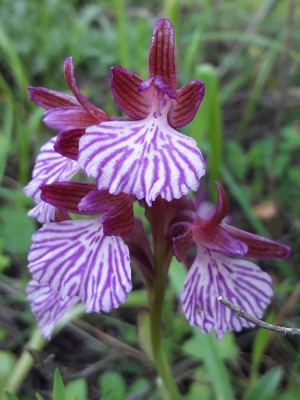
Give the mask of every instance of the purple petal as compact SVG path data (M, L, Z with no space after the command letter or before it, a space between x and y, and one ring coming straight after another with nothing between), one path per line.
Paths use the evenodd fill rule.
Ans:
M196 80L194 80L181 89L176 91L177 99L177 103L174 103L170 110L168 117L169 122L171 126L175 128L179 128L186 125L191 122L197 112L200 105L203 99L205 91L204 83Z
M175 57L174 28L169 20L164 18L156 22L156 23L153 29L152 38L149 51L149 58L148 62L149 74L150 78L158 75L162 76L169 86L176 90L177 86L177 77Z
M154 88L160 92L167 95L170 99L173 99L177 101L177 94L175 90L165 82L161 76L158 75L146 81L143 81L140 85L138 91L140 93L147 91L150 88ZM146 95L147 97L152 97L153 95L151 91L151 95L149 92L149 96Z
M179 198L190 190L197 190L199 186L199 181L205 172L205 162L194 140L174 130L168 125L167 118L168 106L167 101L158 115L156 110L147 119L140 121L114 121L102 124L97 127L88 128L80 140L78 161L88 177L92 177L96 179L99 190L108 189L111 194L118 194L122 192L134 195L139 199L144 199L149 206L159 195L169 201L175 198Z
M111 195L108 191L104 190L105 191L94 190L82 199L78 206L79 210L86 212L92 212L105 213L102 219L104 233L106 236L117 235L122 235L126 234L132 230L134 226L133 200L132 196L121 193L117 195Z
M50 222L55 220L55 207L43 201L41 201L41 202L28 212L28 216L35 218L38 222L43 223L45 223Z
M196 220L193 225L193 238L196 243L201 245L213 251L220 252L224 253L230 256L244 256L248 249L247 245L230 234L224 229L220 226L212 226L206 221L200 220Z
M252 324L238 316L218 301L219 296L223 296L234 304L257 318L261 318L264 310L269 303L273 292L270 276L264 272L256 265L248 261L231 259L221 254L210 251L203 247L198 245L197 256L185 280L183 293L181 294L181 298L185 314L188 320L191 325L200 327L203 333L208 333L214 328L217 339L220 340L225 332L233 330L239 331L244 327L252 327Z
M208 222L212 226L220 224L224 218L228 215L229 211L229 200L226 193L219 182L215 181L216 187L217 185L218 195L218 203L214 213L211 217Z
M234 237L238 240L242 241L248 246L248 250L244 257L270 258L287 258L290 256L291 250L288 246L283 245L279 243L263 237L246 232L223 223L222 227Z
M96 107L85 98L79 91L76 83L74 70L73 59L71 56L64 61L64 73L65 79L70 89L76 98L83 108L96 118L99 121L95 123L100 123L104 121L108 121L109 117L101 110Z
M190 231L186 232L186 233L175 238L173 238L173 251L175 256L178 261L182 262L185 258L190 247L192 242L192 233L193 232Z
M40 87L29 87L30 100L34 102L41 107L47 110L60 107L71 107L75 106L75 107L80 105L77 100L73 97L69 95L59 92Z
M132 199L129 195L122 193L115 195L110 194L107 190L100 191L98 190L93 190L88 194L80 201L79 208L81 211L90 212L104 213L109 211L109 210L113 209L121 203L129 200L132 205Z
M62 131L58 136L54 146L54 150L64 156L74 160L77 161L78 157L79 143L81 136L85 133L85 129L74 129L72 130Z
M46 185L41 185L41 199L45 202L49 203L59 209L69 212L78 214L82 213L78 208L79 203L87 194L95 189L95 184L86 182L80 182L56 182ZM84 212L84 214L98 214L95 211L91 213Z
M55 327L71 308L79 301L79 297L76 296L61 298L58 292L51 290L47 284L41 284L31 279L26 289L28 302L30 300L32 313L37 317L38 327L41 331L43 337L50 340L52 332Z
M45 224L38 232L33 235L33 244L29 256L29 268L33 275L33 279L41 283L47 283L52 290L58 291L63 299L68 296L78 296L85 305L87 313L102 310L107 312L125 302L128 294L132 287L129 251L121 238L113 236L108 237L104 236L101 218L89 220L76 220Z
M144 96L138 92L139 87L143 81L141 79L131 72L119 66L111 68L111 86L114 98L120 109L132 118L136 120L140 120L146 118L149 113L151 109L151 101Z
M42 145L41 151L36 160L36 163L33 172L33 178L26 187L23 188L23 192L27 197L32 197L35 203L40 203L40 185L43 184L51 183L57 180L69 180L81 169L77 162L62 156L58 153L54 151L53 147L55 143L56 138L53 138L43 146Z
M99 119L84 109L80 107L61 107L59 108L51 109L44 114L43 122L49 127L59 131L63 131L76 129L84 129L90 126L96 125L100 123Z

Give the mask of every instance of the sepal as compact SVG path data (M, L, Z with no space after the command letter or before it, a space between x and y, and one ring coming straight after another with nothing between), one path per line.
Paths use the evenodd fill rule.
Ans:
M184 126L191 122L195 116L202 101L205 93L204 83L196 80L192 81L182 88L176 91L177 98L177 102L173 104L168 115L168 119L171 126L175 128L179 128Z
M177 86L177 75L175 59L175 40L174 29L171 23L167 18L158 20L154 26L150 46L148 60L149 76L151 78L157 75L162 76L167 84L176 90Z
M236 239L243 242L247 245L248 249L246 253L245 252L245 257L266 258L287 258L290 256L291 250L288 246L283 245L279 243L263 237L240 230L224 223L221 224L222 228L224 229L231 235Z
M111 86L114 98L120 109L132 118L136 120L140 120L146 118L150 111L151 107L151 99L146 98L137 92L142 82L140 78L131 72L125 69L120 66L116 66L111 69Z
M64 107L76 107L80 105L77 100L73 97L69 95L56 91L48 89L41 87L28 87L29 95L31 100L39 106L47 110L55 108Z

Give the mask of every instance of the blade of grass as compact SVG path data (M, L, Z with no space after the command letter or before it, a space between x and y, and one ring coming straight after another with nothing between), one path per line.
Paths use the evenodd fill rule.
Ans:
M54 381L53 396L53 400L66 400L64 384L59 370L56 368L55 372Z
M164 14L172 23L177 36L179 35L179 25L180 5L180 1L178 0L165 0L164 3Z
M13 44L7 36L5 32L0 28L0 48L6 57L9 66L11 70L12 76L14 77L15 81L19 88L22 97L27 97L27 87L29 86L28 81L27 75L23 66L21 60L16 52L15 52Z
M234 32L220 31L216 32L212 31L213 32L209 32L203 33L202 40L207 42L212 41L219 41L223 42L232 41L239 41L247 43L251 43L256 44L260 46L265 47L268 49L272 49L277 50L278 54L282 52L283 46L282 41L271 39L257 34L253 35L247 34L240 32ZM300 62L300 53L291 49L289 52L289 56L296 62Z
M204 138L204 136L207 136L210 149L209 162L208 171L209 169L209 188L212 199L216 201L217 197L214 181L221 181L222 147L222 128L220 104L218 90L219 92L219 82L216 70L212 65L204 64L197 67L195 73L196 79L204 81L205 85L205 95L203 100L190 128L190 134L197 142L200 148Z
M258 100L263 88L265 85L274 67L275 63L278 53L277 49L271 48L266 56L264 60L261 64L256 80L250 95L249 101L243 114L242 120L238 128L237 138L240 142L243 139L245 132L254 113Z
M283 371L281 366L274 368L270 370L254 383L250 388L243 400L268 400L275 399L276 392L281 380L283 375Z
M126 17L125 8L126 2L123 0L115 0L115 6L117 21L117 28L119 48L119 56L120 64L121 64L123 68L129 69L129 57L127 44L126 21Z
M7 100L6 107L6 109L4 113L4 125L2 129L2 134L0 138L0 184L1 184L4 173L7 160L7 159L9 155L10 146L12 135L13 127L14 111L14 107L12 103L12 102Z

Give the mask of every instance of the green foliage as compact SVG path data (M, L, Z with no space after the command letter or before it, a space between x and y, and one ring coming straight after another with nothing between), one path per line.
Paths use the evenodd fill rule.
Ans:
M7 400L20 400L17 396L7 391L5 391L5 393Z
M77 379L73 381L72 381L67 385L65 393L66 393L66 400L84 400L88 399L88 392L87 383L85 379L81 378L82 379Z
M127 398L126 389L126 385L124 380L120 374L116 372L111 371L104 374L99 378L99 387L104 395L102 398L114 400L124 400Z
M265 374L256 381L250 388L243 400L269 400L274 399L283 374L283 371L281 367L277 367L272 369Z
M63 381L60 373L58 369L56 369L54 377L53 397L53 400L66 400L66 395Z
M15 357L10 352L1 350L3 351L0 351L0 399L1 399L4 393L4 389L8 379L15 365Z

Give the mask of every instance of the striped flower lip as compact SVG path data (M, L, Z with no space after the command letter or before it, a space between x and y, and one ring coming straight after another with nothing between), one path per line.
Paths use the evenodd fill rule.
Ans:
M45 337L49 337L53 328L66 312L79 300L85 304L86 312L108 312L126 301L128 292L132 290L129 250L123 239L116 236L108 236L104 234L102 217L85 220L71 220L60 222L45 223L42 228L33 235L33 244L28 258L29 262L29 269L32 273L33 279L27 290L28 298L31 302L33 310L39 321L39 326Z
M273 292L270 276L250 261L227 257L287 258L290 254L290 249L286 246L268 239L248 233L223 223L222 222L229 212L229 199L220 184L216 182L219 198L216 210L209 220L204 220L195 216L194 221L188 219L184 222L174 222L169 231L174 233L179 225L183 225L187 231L183 234L173 238L174 254L179 261L183 261L192 242L196 242L197 250L196 257L186 277L181 298L185 314L190 324L200 327L203 333L209 333L213 328L219 341L224 333L231 330L239 331L244 327L250 327L252 324L238 316L219 302L217 297L222 296L257 318L261 318L264 310L269 303Z
M149 206L159 195L170 202L174 198L179 198L190 190L197 190L199 186L199 181L205 172L205 162L194 140L174 130L187 124L193 119L204 96L204 83L194 80L181 89L177 90L177 74L175 61L174 38L174 28L168 19L162 19L155 24L149 52L149 79L144 81L132 73L118 66L111 69L111 84L114 97L117 104L132 120L115 120L106 122L87 128L79 143L79 153L78 162L88 177L95 178L99 190L108 189L110 193L117 194L122 192L134 195L139 199L144 199Z

